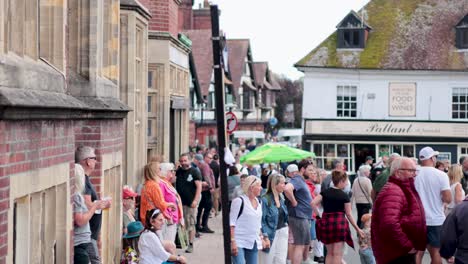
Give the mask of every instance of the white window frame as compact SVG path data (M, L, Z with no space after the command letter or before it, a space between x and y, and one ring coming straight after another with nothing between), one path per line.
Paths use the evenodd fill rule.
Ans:
M468 87L464 86L457 86L452 88L451 99L451 118L457 120L464 120L468 119ZM454 97L457 96L457 102L454 102ZM460 117L463 112L464 117ZM461 101L463 97L464 102L461 102ZM457 113L457 117L453 116ZM457 109L453 109L456 107L457 105ZM462 111L461 108L465 108Z
M347 171L349 172L353 172L354 170L354 161L353 150L350 143L338 142L312 142L311 145L311 151L315 153L316 155L315 159L316 161L317 167L327 170L331 170L327 168L326 168L325 164L330 162L331 163L335 159L339 159L348 160L348 162L345 161ZM334 151L333 156L327 156L324 151L325 149L324 145L334 145ZM338 156L338 145L346 145L347 147L347 155L345 156ZM321 156L317 155L316 147L317 145L321 145ZM319 166L319 164L318 160L321 160L321 166Z
M378 160L379 159L383 157L380 154L380 147L383 146L387 146L389 147L388 151L388 155L395 153L394 148L396 146L400 146L403 153L399 153L400 155L405 156L404 153L404 147L407 146L412 146L413 148L413 156L411 157L416 157L416 145L414 144L396 143L384 143L380 144L377 144L376 155ZM406 156L409 157L411 156Z
M358 102L357 98L358 90L358 86L355 84L337 84L336 87L336 116L339 118L357 118L357 106ZM355 99L353 100L350 99L354 96ZM348 100L345 100L345 97L348 97ZM354 111L354 117L352 114ZM340 100L340 95L342 100ZM346 108L346 103L348 105ZM354 104L354 107L351 106ZM348 89L347 91L346 93L346 89Z

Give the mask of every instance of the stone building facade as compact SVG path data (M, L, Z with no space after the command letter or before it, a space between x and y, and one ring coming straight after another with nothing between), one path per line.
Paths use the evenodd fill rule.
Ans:
M104 263L119 263L122 205L121 196L126 136L125 132L127 112L131 109L119 97L121 85L120 76L133 70L121 71L119 54L126 46L119 47L120 0L88 0L48 1L0 0L0 263L71 263L73 258L73 228L71 196L74 192L74 150L82 144L96 148L97 160L96 169L90 176L100 195L113 197L112 208L103 211L103 221L101 233L101 255ZM124 51L136 61L135 54L129 54L130 48ZM144 33L146 25L143 20L142 27ZM134 39L126 43L135 43Z

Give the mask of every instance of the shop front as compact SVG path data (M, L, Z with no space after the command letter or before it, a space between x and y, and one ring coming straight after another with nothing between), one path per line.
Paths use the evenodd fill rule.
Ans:
M342 159L349 173L355 173L360 165L364 163L367 156L372 156L377 163L385 155L396 153L408 157L417 157L420 150L426 146L430 146L441 153L437 159L442 160L448 159L451 163L457 163L459 156L468 155L468 123L460 122L426 121L388 120L386 121L368 120L314 119L305 119L304 127L303 145L305 149L313 151L316 156L317 166L328 171L332 170L332 161L337 158Z

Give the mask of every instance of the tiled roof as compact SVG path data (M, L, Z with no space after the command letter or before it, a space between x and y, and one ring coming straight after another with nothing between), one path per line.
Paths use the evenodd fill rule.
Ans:
M281 86L277 80L274 73L271 71L269 71L269 74L268 74L270 78L269 81L272 87L271 88L272 90L276 90L278 91L282 89Z
M244 65L247 54L248 56L249 46L249 39L227 39L227 45L229 57L228 59L229 63L229 67L231 79L234 87L234 93L237 97L237 91L241 84L241 78L243 74Z
M211 37L212 35L211 30L189 30L182 32L186 35L192 40L192 51L197 71L198 79L201 89L203 95L208 95L208 91L210 86L213 68L213 53Z
M297 67L344 68L379 69L424 70L466 70L468 66L468 52L459 52L455 46L455 32L454 28L457 24L468 12L468 0L418 0L404 1L372 0L363 8L367 17L365 21L372 27L364 50L336 49L337 35L336 31L296 64ZM363 14L362 10L357 14Z
M253 66L252 64L253 70L254 82L256 87L262 87L266 76L266 74L268 67L268 63L266 62L253 62Z

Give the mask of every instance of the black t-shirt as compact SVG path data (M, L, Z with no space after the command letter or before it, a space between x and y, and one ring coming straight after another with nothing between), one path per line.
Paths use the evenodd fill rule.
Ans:
M102 214L96 214L95 212L89 221L91 233L91 238L97 241L101 227L102 219ZM91 197L91 201L94 202L95 200L99 200L99 198L96 191L90 180L89 176L85 176L85 195L90 195Z
M183 205L187 206L191 206L196 192L196 188L195 181L202 181L201 172L196 168L191 167L187 170L180 168L176 171L176 188L181 198Z
M278 207L278 219L277 228L276 228L277 230L282 228L286 226L285 216L286 217L284 210L280 207L279 209Z
M271 173L271 171L269 172L265 175L262 174L261 177L261 185L264 190L265 188L266 190L267 186L268 179Z
M219 187L218 182L219 177L220 173L220 166L217 162L213 160L209 165L213 172L215 180L215 187L217 188Z
M350 200L349 196L343 191L332 187L322 192L321 192L323 208L324 209L324 213L339 212L345 212L344 205L345 203L349 203L351 201Z

